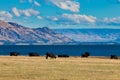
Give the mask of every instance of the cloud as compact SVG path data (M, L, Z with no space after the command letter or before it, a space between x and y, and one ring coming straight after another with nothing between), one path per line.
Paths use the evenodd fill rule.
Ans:
M20 14L19 10L15 7L13 8L12 9L13 13L17 16L18 16L19 18Z
M41 16L37 16L38 19L42 20L43 18Z
M71 0L50 0L53 4L60 8L65 10L69 10L73 12L79 12L80 5L79 2L78 2Z
M47 16L47 19L55 22L61 24L95 24L96 20L96 17L92 16L83 15L77 14L63 14L60 16L55 16L57 17L53 16Z
M62 17L69 20L73 21L77 23L82 23L84 22L87 23L85 22L90 23L95 23L96 19L96 17L84 15L76 14L63 14Z
M21 10L16 8L15 6L14 8L12 8L13 13L18 17L21 17L19 16L23 15L27 17L32 16L32 15L36 16L40 14L40 12L36 10L30 8L30 9Z
M55 17L56 16L48 16L46 17L48 20L55 21L59 21L57 17L59 16Z
M37 6L41 6L40 3L35 0L20 0L20 4L21 3L29 2L27 3L33 4Z
M0 11L0 20L11 20L13 16L11 16L13 15L8 12L4 11Z
M23 12L28 11L28 13L30 13L32 15L36 15L40 14L40 12L36 10L32 9L26 9L28 10L23 10Z
M41 4L36 1L34 1L34 4L37 6L41 6L39 5Z
M20 3L24 3L27 2L32 3L33 0L20 0Z
M103 23L109 25L120 26L120 17L117 17L113 18L104 18Z

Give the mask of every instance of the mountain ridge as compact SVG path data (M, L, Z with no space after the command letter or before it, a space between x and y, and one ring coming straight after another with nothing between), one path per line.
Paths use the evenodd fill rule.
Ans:
M71 39L66 37L63 35L57 33L50 29L46 27L40 28L31 28L25 27L19 24L12 22L5 22L0 20L0 44L9 45L13 45L26 44L30 45L31 44L35 45L46 44L57 44L61 43L59 44L63 43L63 44L68 42L72 42L72 40Z
M119 37L120 33L120 29L55 29L56 32L62 34L63 34L68 37L78 42L114 42L117 43L115 42L119 43L120 41L120 35Z

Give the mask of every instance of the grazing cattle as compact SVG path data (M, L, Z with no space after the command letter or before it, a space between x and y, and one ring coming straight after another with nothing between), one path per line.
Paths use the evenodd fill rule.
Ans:
M91 55L90 54L89 52L85 52L85 53L80 56L82 57L86 57L86 58Z
M10 52L10 56L18 56L20 54L17 52Z
M30 51L29 56L39 56L39 54L35 52L31 52Z
M69 57L69 55L65 54L60 54L62 55L58 55L58 57Z
M111 55L110 58L113 59L117 59L119 58L115 55Z
M48 59L48 57L53 58L57 59L56 58L56 56L52 53L47 52L46 55L46 59Z

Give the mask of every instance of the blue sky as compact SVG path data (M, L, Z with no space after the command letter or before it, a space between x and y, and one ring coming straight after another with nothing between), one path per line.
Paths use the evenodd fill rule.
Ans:
M27 27L35 28L40 27L44 27L46 26L52 28L120 28L120 0L0 0L0 20L16 22Z

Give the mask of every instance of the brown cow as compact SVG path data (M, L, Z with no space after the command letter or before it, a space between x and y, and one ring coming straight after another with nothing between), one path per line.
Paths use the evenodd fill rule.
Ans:
M117 59L119 58L115 55L111 55L110 58L111 59Z
M90 54L89 52L85 52L85 53L80 56L82 57L86 57L86 58L91 55Z
M17 52L10 52L10 56L18 56L20 54Z
M38 56L40 55L36 52L31 52L30 51L29 56Z
M52 53L47 52L46 55L46 59L48 59L48 57L53 58L57 59L56 58L56 56Z
M65 58L70 56L66 54L59 54L58 57L65 57Z

